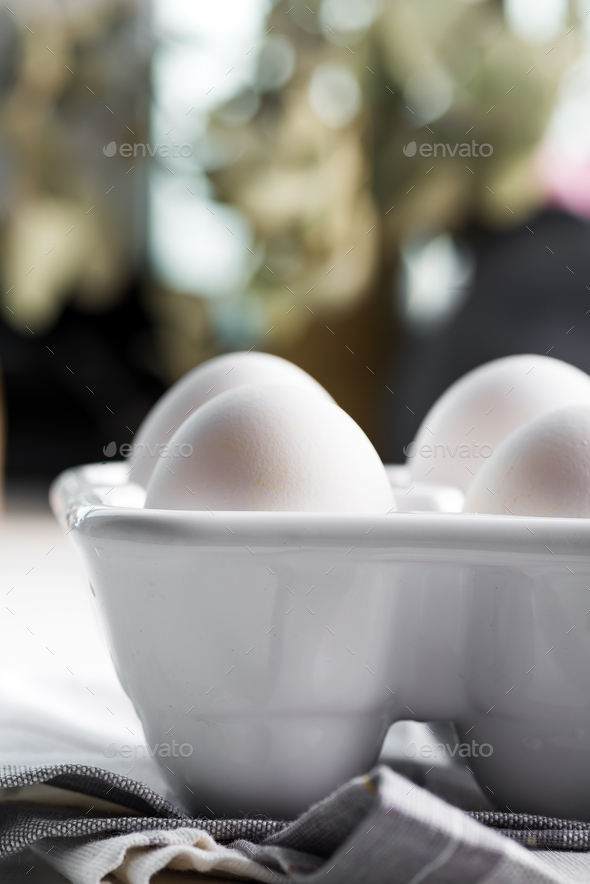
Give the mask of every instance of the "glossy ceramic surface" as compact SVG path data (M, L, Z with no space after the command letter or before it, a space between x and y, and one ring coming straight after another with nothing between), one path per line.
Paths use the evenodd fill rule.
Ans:
M137 708L150 744L170 745L170 756L158 759L180 798L197 814L256 812L291 817L347 779L374 764L389 724L398 719L455 720L462 742L470 746L468 765L500 807L590 820L590 521L484 516L437 512L399 512L384 516L291 513L175 512L142 509L142 489L126 483L127 464L88 466L61 474L51 490L52 507L82 556L121 682ZM452 503L445 490L396 489L399 509L402 496L435 510Z

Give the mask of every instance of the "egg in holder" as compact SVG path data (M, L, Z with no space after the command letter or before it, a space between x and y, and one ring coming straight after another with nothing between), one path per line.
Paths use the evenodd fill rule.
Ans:
M83 466L60 475L51 489L52 508L82 557L121 683L136 707L149 744L177 742L184 753L157 760L180 799L197 815L261 812L276 817L292 817L350 777L368 770L377 758L388 726L398 719L455 721L461 742L487 747L471 755L469 765L483 789L502 808L590 820L590 526L588 519L526 517L440 512L453 507L452 493L427 484L394 489L398 511L385 515L303 512L218 512L143 508L144 489L128 481L128 463ZM388 467L393 480L406 477Z

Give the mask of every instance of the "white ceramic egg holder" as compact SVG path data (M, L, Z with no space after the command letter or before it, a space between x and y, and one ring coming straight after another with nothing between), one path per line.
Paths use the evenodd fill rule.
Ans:
M461 742L488 743L494 751L468 760L479 782L500 807L590 820L590 520L468 515L436 511L377 515L143 510L143 489L126 482L126 463L86 466L62 474L51 487L52 508L81 554L100 612L118 674L142 721L148 742L189 744L192 754L162 759L162 770L181 799L197 814L235 814L255 811L290 818L350 777L368 770L377 758L388 726L398 719L455 721ZM459 509L456 490L424 486L395 488L398 509ZM393 484L407 480L404 468L388 468Z

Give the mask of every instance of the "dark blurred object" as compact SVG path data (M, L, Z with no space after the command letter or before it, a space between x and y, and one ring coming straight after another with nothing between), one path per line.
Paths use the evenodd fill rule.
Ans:
M0 324L0 360L3 367L8 419L7 473L9 481L32 477L47 481L63 469L80 463L103 461L103 447L114 441L117 446L131 441L141 419L165 389L155 373L156 356L150 324L140 304L138 286L134 284L122 302L109 311L98 315L90 315L71 306L66 307L56 325L46 335L36 334L25 338L5 324Z
M473 230L470 237L477 261L473 289L456 318L439 332L420 336L408 332L398 361L391 366L388 384L395 393L394 398L386 390L382 396L387 425L386 460L399 463L404 460L402 448L411 441L429 408L451 383L476 366L502 356L528 352L551 355L590 373L590 288L590 223L558 211L545 211L520 228L509 231Z

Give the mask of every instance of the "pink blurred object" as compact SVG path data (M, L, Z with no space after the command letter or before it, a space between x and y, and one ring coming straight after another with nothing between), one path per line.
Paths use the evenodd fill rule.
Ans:
M576 215L586 218L590 218L590 156L573 156L544 147L539 153L537 163L537 168L547 193L549 203L560 207Z

